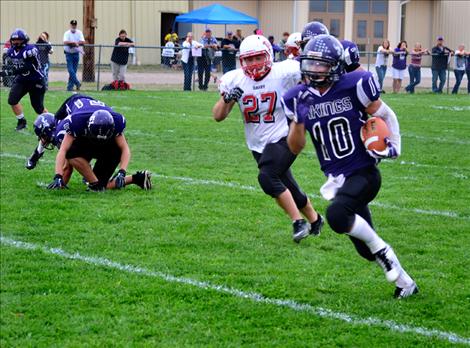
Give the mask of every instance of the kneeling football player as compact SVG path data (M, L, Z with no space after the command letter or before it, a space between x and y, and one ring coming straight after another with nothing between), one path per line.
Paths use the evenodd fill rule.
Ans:
M304 77L304 83L295 87L286 94L284 102L294 113L294 121L291 125L288 141L291 151L298 155L306 144L305 131L309 132L315 148L322 170L328 179L320 190L323 196L331 202L327 209L326 217L329 225L335 232L348 235L360 255L370 261L376 261L383 269L387 280L396 284L394 296L398 298L405 298L418 292L418 286L403 268L393 250L375 231L368 205L376 196L380 189L381 176L376 164L383 158L395 158L400 154L401 144L398 121L395 114L380 98L379 88L370 72L358 70L343 74L343 48L338 40L328 35L319 35L308 42L300 58L301 71ZM386 147L384 151L367 150L361 140L360 133L367 114L382 118L386 123L391 133L390 137L385 141Z
M124 131L126 123L124 116L114 111L102 102L87 96L76 95L69 98L65 104L68 114L69 121L58 153L56 157L55 174L53 181L47 188L52 189L65 188L67 183L64 171L68 164L82 175L88 183L88 189L92 191L103 191L107 189L120 189L129 184L135 184L145 190L149 190L152 186L150 172L146 170L137 172L133 175L126 176L126 170L130 160L130 150L124 135ZM119 165L119 169L116 175L111 179L112 174ZM90 165L92 159L97 159L92 169ZM65 116L58 110L59 117Z

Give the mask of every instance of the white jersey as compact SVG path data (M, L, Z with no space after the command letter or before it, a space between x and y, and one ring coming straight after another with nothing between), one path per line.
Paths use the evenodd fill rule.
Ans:
M252 151L262 153L265 146L269 143L276 143L282 138L287 136L289 131L286 115L281 104L282 96L291 88L298 84L301 79L301 75L299 62L294 60L287 60L277 63L273 63L271 70L262 80L256 81L246 76L241 68L228 72L222 76L219 87L220 93L227 93L236 87L241 88L244 92L238 103L239 107L244 119L246 140L248 148Z

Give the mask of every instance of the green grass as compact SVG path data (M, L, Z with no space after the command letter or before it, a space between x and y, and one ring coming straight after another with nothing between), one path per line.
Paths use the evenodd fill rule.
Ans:
M47 152L35 170L24 170L24 158L30 155L36 143L31 127L34 115L26 97L23 101L29 124L27 132L13 132L16 122L7 103L7 91L1 89L1 168L1 233L3 237L91 257L99 257L172 275L258 293L270 298L291 300L364 319L371 317L410 326L452 332L468 340L470 336L470 278L469 274L470 190L470 115L468 96L433 95L427 94L383 96L399 117L403 138L403 155L399 160L380 164L384 183L372 209L377 230L395 249L402 263L417 281L422 291L415 297L399 302L392 298L393 286L387 283L380 268L358 257L349 241L326 227L319 238L310 238L297 245L292 242L290 222L273 201L258 190L256 165L244 143L243 125L238 110L220 124L211 120L211 107L218 97L216 93L150 92L90 93L125 115L128 121L127 136L132 152L129 172L149 168L154 174L154 191L145 192L134 186L101 194L87 193L79 175L72 176L69 190L49 192L42 186L54 176L53 163L55 152ZM25 250L1 244L0 347L148 346L171 347L193 346L230 347L248 346L259 347L407 347L452 346L446 339L396 331L378 325L357 324L242 298L216 291L69 259L40 250ZM309 143L308 150L296 160L293 170L302 188L314 195L313 203L322 214L328 204L316 195L324 179ZM46 94L45 106L54 112L69 94L53 91Z

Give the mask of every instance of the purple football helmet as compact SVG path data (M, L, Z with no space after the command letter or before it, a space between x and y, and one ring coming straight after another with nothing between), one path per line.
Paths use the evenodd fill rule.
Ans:
M322 23L317 21L314 21L307 23L304 27L301 34L301 40L300 45L303 50L305 46L310 39L318 35L329 35L329 31L327 27Z
M21 47L27 44L29 40L29 38L25 31L22 29L18 28L13 31L10 36L10 41L12 45L13 46L17 47ZM21 40L21 43L17 43L13 44L13 40Z
M344 50L340 42L334 37L330 35L318 35L310 40L306 45L300 57L300 65L303 76L306 83L313 87L329 87L333 82L337 81L344 71L343 66Z
M34 131L38 138L44 141L46 146L53 143L54 134L56 127L56 123L54 115L50 113L43 113L36 118L33 125Z
M110 112L106 110L96 110L90 117L88 123L88 128L89 136L96 139L103 140L107 140L111 138L114 132L114 120Z

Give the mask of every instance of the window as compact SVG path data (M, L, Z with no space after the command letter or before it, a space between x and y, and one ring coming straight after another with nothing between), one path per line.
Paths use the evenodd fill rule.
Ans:
M384 21L378 20L380 21L374 21L374 38L383 38L384 36Z
M323 23L323 19L319 18L315 18L312 20L318 22Z
M310 12L326 12L327 10L327 0L310 0L309 5L310 9Z
M372 6L372 13L377 14L387 14L388 12L388 1L386 0L375 0L371 2Z
M366 44L357 44L358 49L360 53L360 56L363 57L365 56L366 46Z
M330 34L336 37L339 37L340 35L340 20L338 19L331 19L329 28Z
M367 21L365 20L358 20L357 23L357 37L360 38L366 38L367 36Z
M374 44L373 47L373 52L377 52L378 49L380 45L378 44Z
M357 13L369 13L369 0L355 0L354 3L354 12Z
M329 0L328 3L328 12L337 13L343 13L344 11L344 0Z

